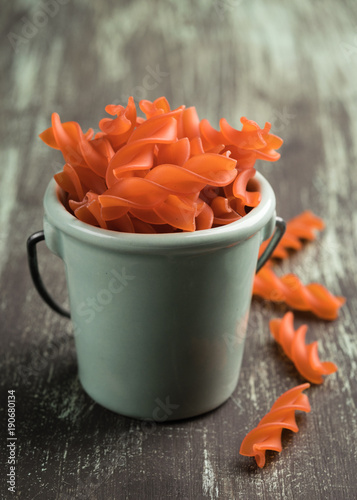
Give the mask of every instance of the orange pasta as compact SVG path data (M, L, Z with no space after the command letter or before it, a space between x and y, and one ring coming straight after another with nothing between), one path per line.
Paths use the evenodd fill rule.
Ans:
M345 298L332 295L326 288L317 283L312 283L304 286L295 274L290 274L285 275L279 278L270 267L264 267L255 275L253 289L253 294L274 302L284 302L289 306L297 310L311 311L317 316L323 319L332 320L337 319L339 308L345 303Z
M139 105L146 118L138 118L134 99L130 97L126 107L119 105L107 105L106 110L114 118L104 118L99 122L100 132L95 135L90 128L85 134L77 122L62 122L55 112L52 116L52 126L39 136L49 146L61 151L66 163L62 171L55 175L56 182L67 194L67 208L81 221L107 229L131 232L195 231L227 224L239 219L260 202L260 194L252 180L255 174L254 164L257 159L276 161L280 156L275 150L281 146L282 140L270 133L270 123L262 129L254 122L242 117L243 130L237 131L222 118L219 132L212 128L207 120L200 121L194 106L186 109L183 105L171 111L168 101L163 96L153 102L142 100Z
M105 118L99 121L99 126L105 137L107 137L113 148L116 152L127 141L135 127L137 122L137 115L135 103L132 96L128 98L128 103L126 108L120 105L116 106L112 105L108 105L105 109L108 114L117 115L115 119Z
M292 312L287 312L282 319L272 319L269 324L271 333L274 338L282 347L287 356L294 364L299 373L310 382L316 384L321 384L323 381L323 375L328 375L337 372L337 366L331 362L320 362L318 354L318 345L317 341L310 344L305 344L305 338L307 330L307 325L303 325L294 332L294 316Z
M302 248L302 244L301 240L306 240L313 241L316 237L316 231L324 228L323 220L308 210L303 212L287 222L286 230L282 238L272 254L272 258L285 259L288 255L288 249L299 250ZM270 241L270 239L262 243L260 250L260 255L263 253Z
M308 398L302 391L310 387L309 382L295 387L287 391L276 400L271 409L261 420L256 427L245 436L240 448L240 454L246 456L251 456L255 458L257 464L261 469L265 464L265 454L266 450L271 450L281 452L282 450L281 436L283 428L289 429L294 432L298 432L298 429L295 418L295 411L299 411L310 412L311 409Z

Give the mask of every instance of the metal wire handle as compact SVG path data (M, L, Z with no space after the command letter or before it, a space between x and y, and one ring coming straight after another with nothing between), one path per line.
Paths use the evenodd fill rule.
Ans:
M40 275L38 264L37 256L37 252L36 245L45 239L43 230L34 233L28 238L27 243L27 251L29 267L32 279L35 286L39 294L46 303L56 312L65 317L70 318L70 312L66 310L58 304L54 300L47 291Z
M258 272L271 256L276 247L284 234L286 229L286 222L280 217L276 217L276 222L275 231L268 245L263 253L258 260L257 266L255 271Z

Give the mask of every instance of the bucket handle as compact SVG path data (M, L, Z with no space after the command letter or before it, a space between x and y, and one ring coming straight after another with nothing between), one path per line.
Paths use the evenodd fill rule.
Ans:
M27 248L28 262L31 276L36 289L44 301L56 312L65 317L70 318L70 312L66 310L55 301L47 291L43 282L39 271L36 246L40 242L45 240L44 231L42 230L32 234L27 241ZM258 260L256 271L257 273L270 257L285 232L286 224L282 218L276 216L275 231L267 247Z
M70 318L70 312L66 310L61 306L55 302L47 291L40 275L38 264L37 256L37 252L36 245L41 241L45 240L44 231L42 230L32 234L27 241L27 248L28 262L31 276L34 284L39 294L46 303L56 312L65 317Z
M271 256L276 247L280 241L285 232L286 228L286 222L280 217L276 217L275 230L273 235L270 241L265 250L258 260L257 266L255 271L258 272Z

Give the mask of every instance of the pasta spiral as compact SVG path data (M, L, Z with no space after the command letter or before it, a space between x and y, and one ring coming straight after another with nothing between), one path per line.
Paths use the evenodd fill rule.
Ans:
M307 330L307 325L303 325L294 332L294 316L292 312L287 312L282 319L272 319L269 324L271 333L274 338L282 347L287 356L294 364L299 373L310 382L316 384L320 384L324 381L322 375L328 375L337 371L337 366L331 362L320 362L318 354L318 346L317 341L307 345L305 343L305 338Z
M285 233L272 254L272 258L284 259L288 257L288 250L299 250L302 248L302 244L301 240L306 240L311 241L315 239L316 235L316 230L321 230L325 227L322 219L315 215L312 211L306 210L287 222ZM261 244L260 251L260 255L262 254L269 243L271 238Z
M333 320L337 318L339 309L345 302L345 298L336 296L330 293L324 286L317 283L312 283L304 286L295 274L287 274L279 278L270 267L264 267L254 276L253 294L274 302L284 302L289 306L297 310L310 311L320 318L329 320Z
M299 411L310 412L311 409L308 398L302 391L310 387L309 382L295 387L285 392L276 400L271 409L261 420L256 427L245 436L240 448L240 454L246 456L251 456L255 458L257 464L261 469L265 464L265 454L266 450L273 450L279 452L282 450L281 436L283 428L289 429L294 432L298 432L298 429L295 418L295 411Z

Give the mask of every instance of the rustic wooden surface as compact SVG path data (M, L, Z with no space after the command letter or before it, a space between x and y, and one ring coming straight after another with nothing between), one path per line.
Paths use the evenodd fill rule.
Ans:
M15 495L6 490L7 465L2 468L1 498L46 499L306 499L353 499L357 497L356 469L357 417L356 288L357 212L356 140L357 134L357 3L351 1L209 0L93 2L61 0L1 2L1 164L0 168L1 388L2 463L6 462L6 416L7 390L16 390L17 461ZM138 421L121 417L94 404L79 385L70 323L47 308L33 288L27 268L24 242L31 233L42 228L42 196L51 177L62 165L60 155L44 146L36 136L49 125L51 112L58 111L63 120L78 120L84 128L97 123L108 103L125 103L128 95L151 100L165 94L173 105L196 105L201 118L207 117L215 126L222 115L238 128L240 115L264 123L267 119L285 140L279 164L256 165L270 179L277 196L279 214L288 219L308 207L324 218L327 227L320 237L282 265L282 272L295 271L304 282L319 281L335 293L348 298L337 322L324 322L306 314L297 314L297 323L309 323L309 339L319 339L320 359L336 361L340 371L309 391L312 413L298 415L299 434L283 431L283 452L269 453L266 468L259 470L252 459L237 454L243 437L254 426L282 392L303 381L272 340L267 327L271 316L281 316L286 309L253 299L242 369L238 387L228 402L214 412L195 419L156 426L149 430ZM66 296L62 263L42 246L40 256L42 272L53 295L64 301ZM156 73L148 87L146 75ZM42 14L46 4L50 14Z

